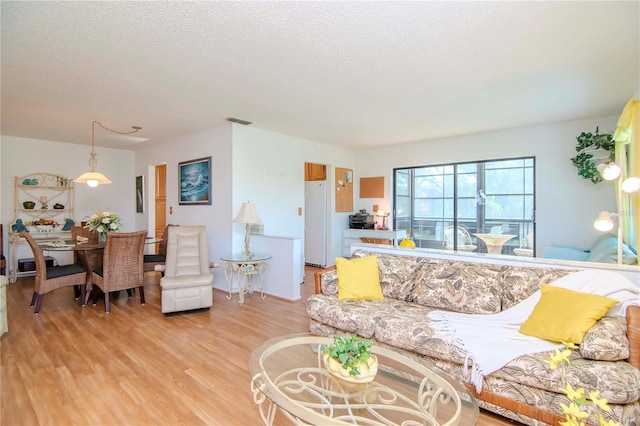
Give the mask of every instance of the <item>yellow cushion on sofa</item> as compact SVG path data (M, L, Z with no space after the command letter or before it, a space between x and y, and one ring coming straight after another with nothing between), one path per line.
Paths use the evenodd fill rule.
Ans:
M336 258L336 266L338 282L338 298L352 300L382 300L383 296L380 283L377 257L372 255L360 258L349 259L341 258Z
M563 341L578 344L582 343L585 333L601 318L605 315L610 308L618 302L614 299L593 294L579 292L542 283L541 289L542 295L529 317L521 326L519 331L523 334L557 342Z

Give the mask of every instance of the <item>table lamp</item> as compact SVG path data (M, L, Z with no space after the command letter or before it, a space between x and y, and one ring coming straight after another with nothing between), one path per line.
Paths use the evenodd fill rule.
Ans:
M250 224L261 224L262 222L258 216L255 208L255 204L250 202L242 203L240 211L236 217L233 221L235 223L240 223L245 224L245 228L244 249L243 254L248 257L252 256L251 255L250 250Z
M381 230L385 230L389 229L387 227L386 221L390 214L378 209L375 215L382 218L382 223L380 228Z

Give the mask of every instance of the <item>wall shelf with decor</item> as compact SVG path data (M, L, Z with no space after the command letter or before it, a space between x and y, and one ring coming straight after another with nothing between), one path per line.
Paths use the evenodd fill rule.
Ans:
M19 259L33 257L30 247L18 234L23 230L27 230L34 238L39 240L65 238L70 238L70 230L63 230L66 220L70 219L74 221L74 184L72 179L63 176L42 172L21 176L14 177L14 216L9 227L9 255L8 272L11 283L15 281L18 276L32 274L34 271L18 271Z

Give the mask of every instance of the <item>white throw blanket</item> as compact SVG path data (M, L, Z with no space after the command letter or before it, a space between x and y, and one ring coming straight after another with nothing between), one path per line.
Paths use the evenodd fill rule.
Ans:
M466 351L465 372L471 362L471 375L470 380L479 394L482 389L483 377L501 368L518 356L547 351L563 347L562 344L518 333L520 326L530 315L541 296L541 291L537 292L510 309L491 315L466 314L441 311L434 311L428 314L432 327L436 332L436 337L449 342ZM610 297L620 302L612 307L607 313L608 316L624 316L627 305L640 305L640 288L621 274L608 271L580 271L561 278L548 284L577 291Z

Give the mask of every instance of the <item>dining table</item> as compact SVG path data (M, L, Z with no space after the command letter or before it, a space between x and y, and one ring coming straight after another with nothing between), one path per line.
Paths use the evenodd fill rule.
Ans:
M72 251L76 253L82 265L87 270L85 300L81 301L83 306L88 302L93 287L92 278L92 270L103 265L103 252L106 244L107 243L78 237L78 240L64 239L43 240L37 244L45 251ZM162 238L147 237L144 244L155 244L161 242ZM75 289L76 300L80 293L79 289Z
M103 250L106 243L93 240L84 241L84 239L77 240L63 239L57 239L55 240L45 240L37 243L43 251L72 251L76 253L82 265L87 272L86 277L86 287L85 300L81 301L83 306L88 302L92 288L92 281L91 274L94 269L102 265L103 257ZM74 292L76 299L80 297L80 290L74 287Z

